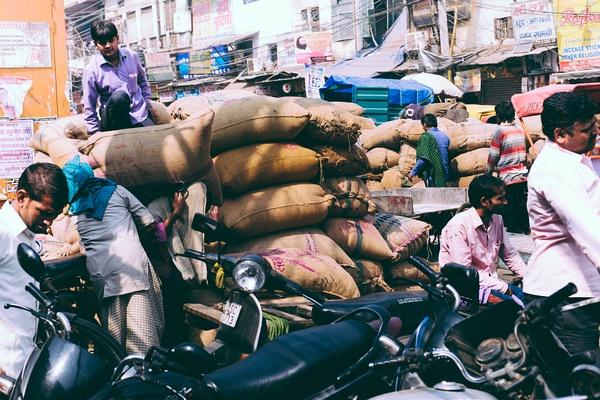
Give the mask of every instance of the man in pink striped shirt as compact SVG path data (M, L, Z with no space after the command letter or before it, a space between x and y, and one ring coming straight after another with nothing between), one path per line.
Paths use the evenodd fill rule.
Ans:
M523 297L523 292L518 286L502 281L498 276L496 270L500 257L519 278L523 276L526 266L517 250L512 245L504 228L502 216L498 215L497 211L507 204L505 185L499 178L487 174L476 177L470 185L468 191L469 201L472 207L454 216L443 229L440 238L439 265L443 265L452 262L476 268L479 272L480 298L481 303L493 302L511 298L520 303Z
M526 204L527 198L527 178L528 170L526 166L527 154L525 133L521 128L515 125L515 110L511 103L505 100L495 106L497 120L500 125L493 136L489 151L487 173L497 172L500 179L505 182L508 205L502 214L506 223L507 231L521 233L529 233L529 223Z

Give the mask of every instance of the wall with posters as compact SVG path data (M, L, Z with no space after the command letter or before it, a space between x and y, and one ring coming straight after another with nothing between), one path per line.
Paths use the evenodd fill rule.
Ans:
M561 71L574 71L600 67L600 2L596 1L589 2L585 0L554 0L554 10L556 14L557 36L559 59L559 66Z
M512 13L513 31L515 39L519 42L527 42L550 41L556 39L556 34L554 16L552 13L552 7L547 0L531 0L511 4Z

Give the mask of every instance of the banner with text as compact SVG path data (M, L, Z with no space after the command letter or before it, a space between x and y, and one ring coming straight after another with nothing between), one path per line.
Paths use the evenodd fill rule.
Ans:
M18 178L26 167L33 162L33 152L28 143L32 136L33 130L33 120L16 120L14 121L0 121L0 178Z
M39 67L43 68L52 66L49 23L6 21L0 21L0 66L3 68L35 68Z
M319 63L333 61L332 42L332 36L331 31L323 31L319 32L302 32L295 35L294 38L296 62L298 64L306 64Z
M600 2L589 2L585 0L554 0L554 10L557 16L557 40L559 56L559 66L561 71L574 71L600 67Z
M518 43L527 42L534 42L546 40L554 40L556 37L555 25L551 7L548 0L531 0L512 4L512 17L514 36Z
M229 0L192 0L192 19L193 29L192 40L194 49L204 49L206 45L212 43L218 38L229 35L233 33L233 19Z

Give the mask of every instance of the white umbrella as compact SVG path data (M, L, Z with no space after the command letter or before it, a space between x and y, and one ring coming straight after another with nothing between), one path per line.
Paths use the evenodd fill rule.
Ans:
M463 93L460 89L447 79L440 75L433 74L429 73L415 73L401 78L401 80L413 80L429 87L433 90L435 94L439 94L443 92L449 96L462 97Z

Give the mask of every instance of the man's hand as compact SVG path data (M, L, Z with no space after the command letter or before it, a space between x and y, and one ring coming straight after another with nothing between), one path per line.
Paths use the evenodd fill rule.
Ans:
M173 209L172 216L175 220L175 218L179 218L182 214L184 210L186 205L185 200L183 193L179 192L176 192L173 197L172 204Z
M518 276L512 280L512 284L516 286L521 286L523 278Z
M513 295L513 293L509 285L507 289L505 292L506 295L511 296Z

